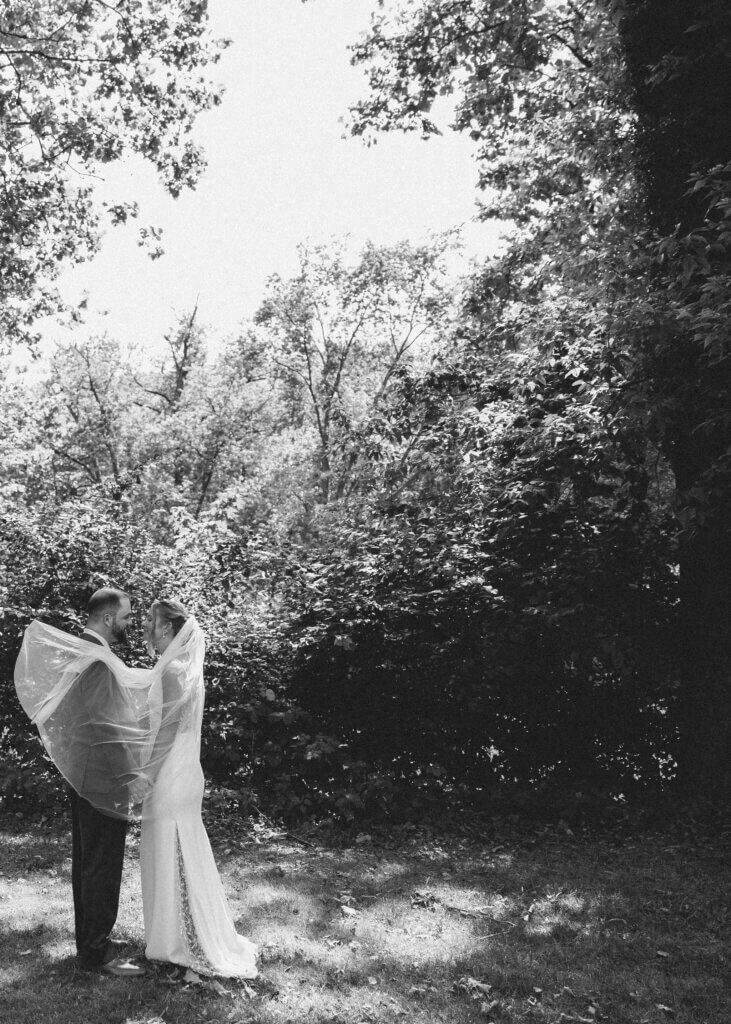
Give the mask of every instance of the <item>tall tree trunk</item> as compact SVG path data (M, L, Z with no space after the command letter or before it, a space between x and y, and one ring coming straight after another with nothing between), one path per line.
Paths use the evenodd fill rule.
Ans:
M681 602L681 688L679 700L680 746L680 780L685 790L718 801L727 800L731 794L731 549L727 523L716 521L683 544L680 557Z
M731 444L731 426L720 414L729 401L728 360L713 367L702 346L689 337L667 339L662 356L663 370L656 377L650 398L659 410L665 450L675 475L679 507L691 508L701 494L703 513L680 542L680 677L681 780L689 791L722 799L730 794L729 759L731 728L731 510L728 489L708 487L707 475ZM702 224L706 207L702 194L688 194L688 177L731 159L731 13L726 0L626 0L621 28L638 124L637 137L638 160L650 219L664 235L678 227L686 234ZM658 281L659 305L668 282Z

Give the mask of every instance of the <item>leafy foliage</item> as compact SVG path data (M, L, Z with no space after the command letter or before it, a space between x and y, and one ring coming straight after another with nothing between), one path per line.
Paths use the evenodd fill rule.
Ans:
M33 322L40 314L59 309L59 300L49 287L62 261L87 259L96 249L102 215L118 223L137 213L135 204L111 204L99 211L88 176L98 168L132 151L155 164L165 188L174 196L196 183L204 164L202 154L188 137L197 113L220 101L220 94L201 73L202 66L216 61L221 47L207 37L207 0L123 0L117 4L86 0L6 1L0 14L0 140L2 192L0 279L0 335L4 342L34 337Z
M728 728L730 200L728 163L715 142L660 180L658 157L679 138L696 104L701 54L710 37L725 32L723 10L705 0L696 26L678 3L657 35L662 10L655 0L382 4L353 58L368 68L371 94L352 111L359 135L399 128L434 134L431 103L442 93L456 98L455 126L477 141L482 213L514 224L503 250L458 287L444 275L449 237L430 245L301 247L298 272L269 282L254 322L212 355L195 309L172 326L160 365L143 364L108 338L70 349L26 386L17 381L3 396L5 679L24 624L32 613L76 623L88 590L101 581L125 584L141 607L155 595L174 593L193 607L210 637L205 770L219 788L219 800L292 818L419 815L429 808L485 800L501 788L564 786L614 794L668 786L678 777L720 781ZM14 707L4 735L14 779L9 794L38 760ZM673 106L684 81L696 99Z
M267 294L254 320L263 331L291 418L296 423L311 422L315 429L317 479L322 500L341 497L354 485L348 474L351 462L340 459L343 442L353 428L366 419L386 392L393 374L405 361L423 360L447 325L452 303L444 282L444 256L452 241L448 235L418 248L405 243L387 248L368 244L354 261L344 250L300 247L300 273L286 283L276 276L269 281Z
M504 781L534 782L549 776L626 786L669 775L661 763L674 743L662 720L673 699L672 636L674 585L667 513L649 504L644 445L639 438L609 434L600 407L575 390L577 345L536 366L524 358L500 375L442 369L416 380L405 377L388 419L389 438L382 422L372 428L373 479L368 498L350 503L328 527L329 556L308 565L294 694L327 722L365 759L392 765L409 778L424 770L487 789Z
M636 418L635 429L656 447L663 477L671 470L678 520L679 620L683 737L682 774L690 786L728 785L727 750L731 716L728 694L731 539L728 528L728 354L718 316L724 317L728 246L724 223L727 198L729 36L731 25L725 5L709 0L697 5L649 0L608 3L498 3L491 0L467 0L446 6L436 3L381 5L368 36L353 49L355 62L368 68L371 95L353 109L354 134L399 128L434 133L427 109L439 93L456 95L455 127L484 142L480 155L480 185L488 191L485 214L511 215L522 228L494 273L486 275L487 295L475 297L483 331L495 331L493 296L503 296L503 313L496 337L505 343L506 314L520 317L517 334L522 338L526 305L559 303L578 312L576 338L592 339L606 366L618 371L605 411L623 433L623 422ZM721 102L707 103L709 89Z

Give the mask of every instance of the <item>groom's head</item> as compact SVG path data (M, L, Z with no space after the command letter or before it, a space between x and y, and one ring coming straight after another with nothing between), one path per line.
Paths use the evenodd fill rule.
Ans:
M104 638L109 643L119 642L124 639L131 616L131 602L129 596L123 591L113 588L103 588L96 591L91 597L88 604L88 617L87 626Z

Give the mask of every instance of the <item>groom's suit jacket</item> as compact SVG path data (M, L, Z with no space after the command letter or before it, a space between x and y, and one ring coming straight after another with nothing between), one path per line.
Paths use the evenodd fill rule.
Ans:
M66 699L72 701L75 724L73 741L78 783L74 788L87 799L94 794L116 794L115 799L126 803L130 772L137 767L134 753L125 740L125 729L137 724L132 710L111 669L102 661L93 661L79 676ZM91 633L83 632L82 639L92 644L102 646L101 640Z

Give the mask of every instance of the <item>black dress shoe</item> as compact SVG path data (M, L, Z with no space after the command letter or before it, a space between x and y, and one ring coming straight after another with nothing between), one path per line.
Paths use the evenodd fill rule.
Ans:
M99 966L97 969L100 973L108 974L117 977L139 978L146 974L145 968L121 957L117 957Z
M81 960L77 961L80 969L88 972L109 974L118 977L140 977L146 973L145 968L135 964L125 957L116 956L112 956L104 962L92 962Z

